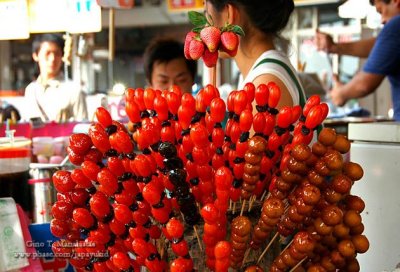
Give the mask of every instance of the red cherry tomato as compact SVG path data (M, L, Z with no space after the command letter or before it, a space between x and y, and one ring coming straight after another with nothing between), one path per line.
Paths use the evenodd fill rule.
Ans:
M134 145L133 144L130 137L127 132L121 131L117 131L117 132L112 134L109 138L110 143L112 148L116 150L119 153L129 153L133 152Z
M245 163L240 163L238 164L234 164L233 169L233 173L235 178L238 179L242 178L244 173L244 167Z
M288 128L292 122L293 117L292 114L292 108L288 106L283 106L279 111L276 121L278 126L282 128Z
M321 124L324 119L325 121L325 119L328 115L329 111L329 108L327 104L326 103L322 103L318 106L320 107L322 112L321 117L322 121L321 120Z
M234 103L235 97L238 92L239 91L235 90L231 92L230 92L227 99L227 108L228 112L234 112Z
M244 158L246 151L247 153L248 147L248 141L244 141L244 142L237 141L236 144L236 153L237 157L242 158Z
M169 266L170 272L180 272L191 271L188 267L187 261L183 258L181 257L179 257L175 259L170 263L170 268Z
M161 141L166 142L176 143L175 142L175 131L173 127L169 126L165 126L163 127L162 127L160 135L161 137Z
M122 160L117 157L108 157L107 160L107 165L110 171L117 177L118 177L124 174L125 170L123 165Z
M230 190L230 196L231 200L235 202L239 200L241 195L241 188L237 188L231 187Z
M187 255L189 250L187 242L184 240L183 240L178 243L172 243L171 247L174 253L178 256L182 256L182 257Z
M274 151L278 149L281 146L282 142L281 137L276 134L277 133L273 133L269 136L268 143L268 149Z
M79 187L84 188L89 188L93 187L93 185L90 179L84 175L83 171L80 169L73 169L71 172L71 177L72 179Z
M125 110L128 116L130 121L134 123L136 123L140 122L140 110L138 105L133 101L126 101Z
M262 133L265 127L266 123L264 114L260 112L259 112L255 114L253 118L253 128L256 134L257 133Z
M53 174L53 176L52 180L55 187L58 192L65 193L72 191L75 187L75 183L72 178L70 172L65 170L59 170Z
M253 83L251 82L247 82L244 87L243 90L246 92L248 100L248 103L252 103L255 97L255 87Z
M219 211L215 206L213 203L209 203L205 205L202 208L200 213L206 223L211 224L215 224L218 220L220 217Z
M159 203L161 199L162 190L161 189L156 183L152 181L144 186L142 193L144 198L150 205L154 205Z
M169 111L173 114L177 114L178 109L180 105L180 98L177 94L172 92L168 92L166 98L166 99L168 106Z
M134 96L135 90L132 88L127 88L125 91L125 97L126 101L134 101Z
M253 118L252 111L248 109L246 109L240 113L239 122L240 129L242 132L246 132L250 131L253 122Z
M196 100L195 99L192 95L188 93L184 93L181 98L181 105L184 107L188 108L190 111L191 109L190 113L193 114L195 113Z
M184 230L184 226L180 220L176 218L171 218L168 222L166 226L166 230L168 233L170 237L174 238L179 239L183 236Z
M103 127L99 124L94 124L90 126L88 133L94 146L103 153L104 153L110 149L111 147L108 136L106 132Z
M231 130L230 132L231 142L235 143L236 142L237 142L241 134L240 126L239 123L234 122L233 124L232 122Z
M303 115L306 116L307 116L312 107L313 107L320 104L320 96L318 95L311 95L313 96L309 97L305 104L303 108Z
M160 121L164 121L168 119L168 106L167 102L165 98L159 95L155 97L154 104L154 109L157 113L157 115Z
M306 116L305 126L309 129L313 129L318 126L321 122L322 121L321 118L323 113L322 111L323 109L317 105L311 108Z
M73 220L79 225L85 228L89 228L94 224L94 220L91 214L88 209L82 208L75 208L72 215L73 216Z
M270 108L276 108L277 104L278 105L281 95L281 91L277 84L273 82L269 82L267 85L267 86L269 90L268 104Z
M233 178L233 176L231 170L227 167L223 166L223 167L218 168L214 176L214 181L217 188L223 190L228 190L232 184Z
M199 123L198 123L191 127L190 132L190 137L193 142L195 146L201 147L205 147L209 145L208 136L208 132L206 128L202 125Z
M73 210L74 209L73 204L65 201L56 201L53 205L51 209L51 213L54 218L67 221L70 217L71 218Z
M207 84L204 88L204 102L206 106L208 106L210 105L212 100L215 98L219 97L219 93L217 89L212 85L211 84Z
M201 89L197 94L196 99L195 108L197 112L206 112L207 104L206 106L205 97L204 89Z
M125 253L121 252L116 252L112 257L112 261L115 266L119 269L121 270L125 270L129 269L130 265L130 259Z
M156 96L156 92L151 88L146 88L144 91L143 97L145 106L147 109L152 110L154 109L154 100Z
M144 103L144 90L141 88L136 88L134 92L134 100L135 102L138 106L140 111L144 111L146 108L145 104Z
M266 84L261 84L256 88L255 92L255 96L256 104L260 106L263 106L267 104L268 103L269 95L269 90Z
M293 124L297 122L300 117L302 113L302 109L300 105L295 105L297 106L292 107L292 119L291 123Z
M232 248L231 244L227 241L219 241L215 246L214 250L215 258L218 259L222 259L229 258L231 253Z
M152 253L151 248L149 243L147 243L144 239L136 238L138 239L134 239L132 243L132 248L135 254L137 254L145 258L146 258Z
M103 107L98 107L95 112L96 117L99 123L105 128L106 128L112 124L112 119L110 113Z
M133 220L132 218L132 214L128 206L121 204L114 204L113 207L115 218L119 221L124 224L128 224L129 223Z
M235 114L240 115L242 111L246 108L248 101L247 95L245 91L240 91L235 95L234 100L234 110Z
M81 133L74 133L76 134L72 134L69 138L69 146L73 151L75 153L82 156L86 155L92 146L92 142L90 138L87 134Z
M263 134L268 136L272 134L274 130L275 124L275 118L272 114L266 113L264 113L265 121L265 125L264 129Z
M210 106L210 111L211 115L215 122L221 122L224 120L226 111L226 108L224 100L218 97L212 100Z

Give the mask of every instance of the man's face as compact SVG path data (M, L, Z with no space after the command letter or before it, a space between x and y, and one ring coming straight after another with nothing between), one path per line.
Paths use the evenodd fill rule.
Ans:
M400 9L398 6L400 5L396 2L400 1L400 0L392 0L388 3L386 3L382 0L375 0L374 2L377 12L381 14L381 20L382 24L384 24L388 22L391 18L399 14L400 14Z
M179 86L183 92L191 93L194 81L183 57L178 59L174 59L168 62L155 62L153 65L153 69L151 77L151 87L154 89L164 90L169 88L174 85Z
M57 77L60 71L62 63L62 49L56 44L52 42L43 42L40 47L38 53L34 53L33 56L34 60L38 63L41 75L48 78L52 78Z

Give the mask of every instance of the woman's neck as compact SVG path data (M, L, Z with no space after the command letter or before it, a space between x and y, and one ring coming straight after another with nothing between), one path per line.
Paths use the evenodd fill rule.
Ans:
M270 50L274 50L275 48L272 37L267 37L263 34L257 34L259 35L254 35L250 37L246 36L241 39L238 52L235 58L236 63L244 79L247 76L256 60L265 52Z

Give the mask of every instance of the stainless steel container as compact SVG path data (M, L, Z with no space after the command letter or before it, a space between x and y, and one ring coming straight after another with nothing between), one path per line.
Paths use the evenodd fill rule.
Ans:
M52 218L51 211L51 206L55 203L56 199L56 191L53 184L52 179L52 174L59 169L58 165L31 163L30 166L30 173L31 179L28 181L31 186L33 205L33 223L45 223L50 222Z

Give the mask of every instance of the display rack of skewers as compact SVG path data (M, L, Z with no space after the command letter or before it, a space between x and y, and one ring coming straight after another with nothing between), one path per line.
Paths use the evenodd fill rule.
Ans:
M101 107L96 110L96 121L90 126L88 134L78 133L70 136L68 151L69 159L76 166L72 171L60 170L53 175L53 182L59 194L52 210L51 232L61 240L53 242L53 253L68 257L71 264L79 269L91 271L138 271L143 266L149 271L276 271L360 271L356 256L368 250L369 242L364 235L361 214L365 206L361 198L350 193L352 185L363 177L363 168L356 163L342 159L351 149L351 141L331 128L320 128L328 113L328 106L317 96L311 96L304 105L277 107L282 92L273 81L255 86L248 82L243 89L232 91L224 102L214 82L201 89L195 97L175 87L162 91L149 88L128 88L125 93L126 111L130 121L128 127L112 119L108 111ZM235 25L220 29L206 24L188 33L185 44L185 55L196 60L201 57L214 73L218 54L222 50L232 55L238 47L238 35L243 33ZM204 30L220 33L219 42L213 47L205 38ZM203 48L201 54L193 49Z

